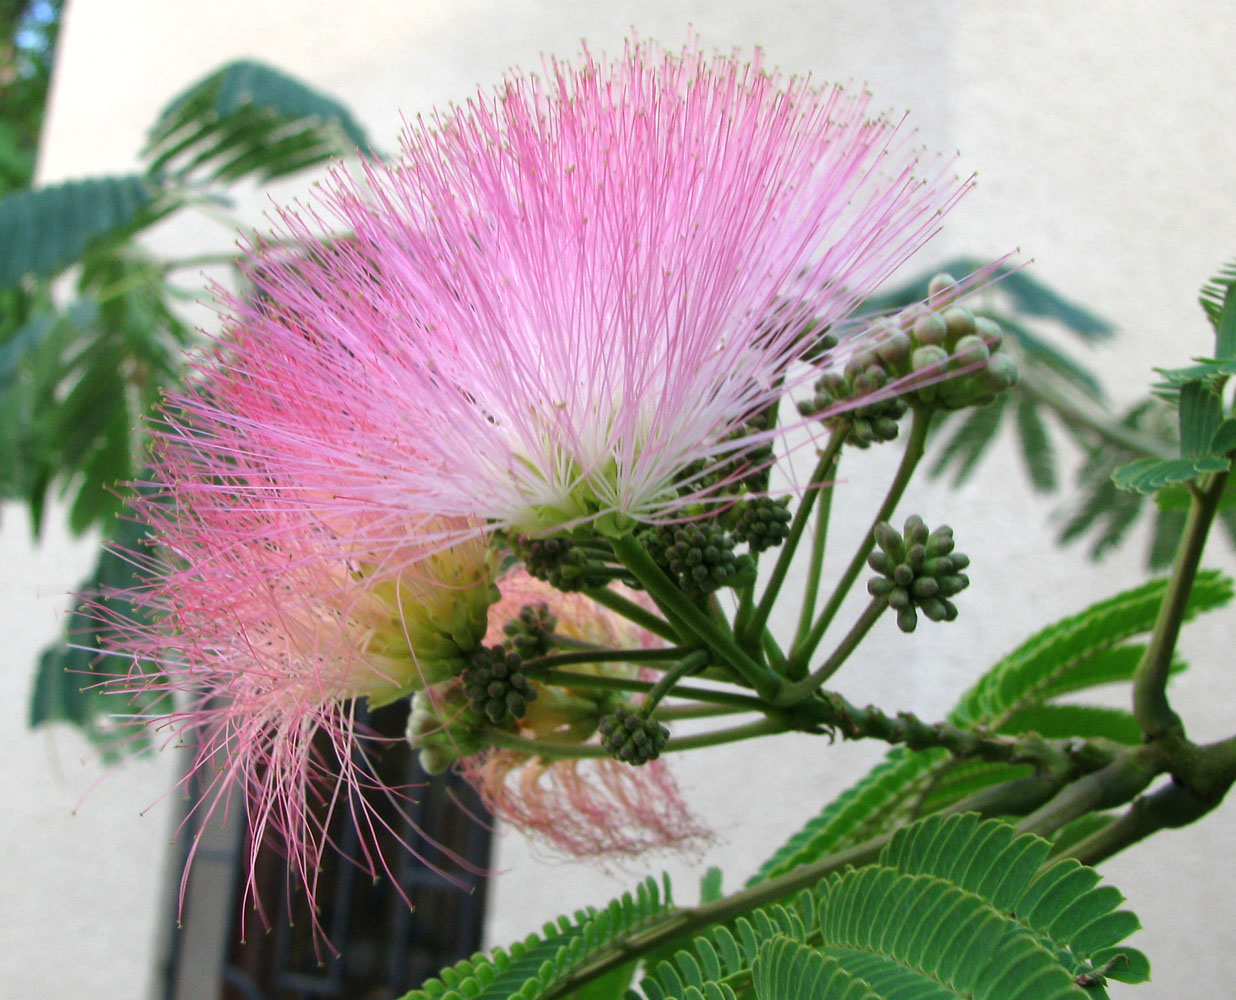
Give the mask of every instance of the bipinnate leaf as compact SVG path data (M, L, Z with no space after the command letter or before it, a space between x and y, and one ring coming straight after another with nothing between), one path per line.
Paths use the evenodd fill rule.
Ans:
M1017 421L1023 456L1032 485L1040 492L1053 492L1057 485L1054 450L1039 412L1038 404L1033 399L1023 398L1017 403Z
M750 983L758 1000L1052 1000L1105 999L1102 977L1138 983L1149 976L1145 956L1121 943L1139 927L1135 915L1121 908L1123 897L1092 870L1071 859L1049 862L1051 843L997 820L981 820L975 813L930 817L899 830L874 864L834 874L787 905L774 905L705 932L671 960L658 963L639 987L646 1000L673 1000L703 994L714 984L744 996Z
M1220 269L1201 289L1199 295L1199 302L1216 332L1218 343L1215 356L1221 360L1234 357L1234 351L1224 349L1231 344L1223 335L1224 318L1232 297L1232 289L1236 284L1236 259L1224 264ZM1227 322L1236 324L1236 316L1232 316Z
M752 967L752 975L757 1000L782 1000L786 998L826 998L830 1000L879 1000L879 996L865 983L844 970L836 959L826 957L816 950L784 936L774 936L761 946Z
M940 476L952 465L954 486L963 485L976 470L981 459L994 440L1008 405L1009 395L999 395L992 403L972 409L965 417L963 421L939 452L931 471L932 476Z
M401 1000L508 1000L515 997L534 1000L555 987L617 941L659 920L672 906L668 877L660 884L650 878L639 885L634 893L627 893L600 910L588 909L576 913L573 921L564 916L544 927L540 935L534 934L506 948L495 948L487 954L477 954L442 971L439 976L405 995ZM705 1000L731 1000L715 993L705 994Z
M70 181L37 189L15 192L0 199L0 288L15 285L27 276L50 277L77 262L91 242L132 227L158 194L159 186L147 176L127 175Z
M230 181L251 175L264 182L352 153L367 154L371 146L366 133L343 104L272 67L254 61L237 61L226 65L183 92L167 106L152 129L145 152L153 174L169 173L181 177L200 173L211 179Z
M1125 741L1133 736L1128 722L1115 715L1049 704L1058 697L1100 685L1130 680L1144 647L1129 640L1151 631L1167 581L1155 580L1119 594L1045 628L1000 660L962 697L948 719L955 725L999 730L1021 719L1028 728L1036 722L1051 730L1051 736L1104 735ZM760 882L887 832L909 818L949 806L983 787L1025 775L1024 768L988 764L975 774L971 762L958 762L943 750L912 753L895 747L879 765L815 816L767 860L748 884ZM1228 603L1233 596L1233 581L1214 571L1199 572L1185 613L1188 618ZM1066 732L1070 720L1081 732ZM1045 705L1052 711L1035 716Z

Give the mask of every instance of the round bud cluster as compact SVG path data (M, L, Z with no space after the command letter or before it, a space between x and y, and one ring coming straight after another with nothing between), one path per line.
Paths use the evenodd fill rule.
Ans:
M729 520L734 537L740 542L745 542L752 553L758 553L781 544L788 536L792 518L789 508L789 497L774 500L768 497L752 497L738 504L731 513Z
M506 637L505 645L525 660L545 655L552 645L552 636L557 626L557 618L546 603L522 605L517 617L513 618L504 625L503 630Z
M470 667L462 672L461 678L464 690L473 709L495 725L519 719L526 714L528 703L536 699L535 690L522 670L522 661L518 654L501 646L485 647L473 654Z
M512 551L524 564L529 574L563 592L578 591L604 585L608 578L603 574L595 573L595 566L584 549L576 545L570 538L561 535L543 538L535 538L525 534L509 536L508 543Z
M955 551L952 529L943 525L930 533L922 520L916 515L907 519L903 533L899 533L885 521L877 524L873 532L880 549L868 557L868 565L880 575L868 581L868 590L874 597L884 597L896 612L899 629L908 633L915 629L919 609L932 621L951 621L957 617L957 609L950 599L969 585L969 579L961 572L970 564L967 556Z
M895 381L906 386L898 395L908 402L949 410L984 405L1015 384L1019 373L1013 357L998 352L1004 333L996 322L955 303L959 289L951 275L939 274L928 285L930 304L920 303L874 323L860 338L872 345L852 356L841 376L833 375L816 384L816 398L799 408L809 415L887 391L887 386ZM851 438L861 446L893 436L896 409L872 410L860 406L832 419L853 424Z
M666 727L627 708L619 706L613 713L602 718L598 726L602 745L615 759L635 766L642 765L656 759L661 753L670 735Z
M687 524L661 526L644 532L640 539L654 559L678 584L685 593L695 596L711 593L732 582L742 565L734 550L735 541L727 531L715 522L696 521Z
M864 449L875 443L892 440L898 435L898 422L908 409L906 402L898 397L883 399L864 405L849 407L844 405L850 400L874 394L885 387L890 380L888 373L876 363L865 367L852 369L848 365L844 373L830 372L821 377L814 385L814 394L811 400L798 403L800 414L808 417L818 413L836 414L823 420L830 429L844 423L850 429L845 442Z

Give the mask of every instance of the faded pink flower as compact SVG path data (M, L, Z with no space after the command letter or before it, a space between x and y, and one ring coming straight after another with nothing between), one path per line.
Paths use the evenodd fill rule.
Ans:
M663 759L636 768L609 758L546 760L509 750L491 749L462 760L457 768L477 789L490 812L499 819L565 853L581 857L631 856L652 849L698 846L710 833L691 813ZM500 580L501 599L490 608L488 643L502 642L504 625L527 604L545 604L557 620L556 633L607 648L656 648L661 640L580 594L560 592L520 570L505 576ZM530 738L578 742L594 734L598 718L618 702L613 695L594 689L547 688L538 684L539 695L517 727ZM629 664L589 664L572 667L576 672L635 678L641 673Z
M507 750L491 750L462 761L459 771L476 787L492 815L568 854L580 857L634 856L649 850L699 845L710 833L689 813L663 760L655 760L637 768L610 758L599 758L546 761Z
M352 509L399 534L409 520L538 532L594 520L605 530L626 531L633 521L665 522L718 487L710 472L740 460L777 433L750 428L751 419L788 388L818 374L801 361L814 345L801 333L808 322L834 325L931 236L966 186L940 161L926 177L898 122L872 113L868 95L780 77L753 61L632 43L616 61L585 55L578 65L548 62L542 76L516 76L458 108L412 122L404 137L402 162L334 173L315 206L281 212L280 246L258 245L249 271L259 294L227 323L225 368L210 397L182 400L190 420L217 426L220 447L240 449L290 483L269 501L307 511ZM311 250L335 226L350 236Z

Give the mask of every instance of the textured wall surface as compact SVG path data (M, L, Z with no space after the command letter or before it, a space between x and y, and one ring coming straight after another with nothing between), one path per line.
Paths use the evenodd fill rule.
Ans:
M383 147L394 147L401 120L493 83L512 65L535 69L542 53L571 56L584 38L593 50L616 51L631 29L673 47L695 30L707 48L763 46L769 62L791 72L870 87L880 107L907 109L925 147L959 155L980 180L920 264L962 252L990 258L1018 248L1040 278L1118 323L1119 341L1089 354L1119 404L1141 394L1151 366L1177 364L1209 347L1195 289L1235 251L1236 203L1229 166L1236 161L1236 18L1226 5L1182 2L993 4L977 1L764 3L661 0L614 5L575 0L414 2L75 0L68 14L41 164L44 181L133 168L146 129L170 96L229 58L254 57L271 62L341 97ZM0 993L31 998L139 996L151 973L169 812L138 815L169 786L171 761L130 765L103 783L70 815L101 770L71 732L32 734L22 728L33 655L55 632L65 591L85 568L91 553L54 535L32 551L20 512L7 512L3 528L5 634L11 637L3 700L4 905L0 910ZM975 564L958 623L905 637L888 625L837 681L849 697L940 714L979 671L1037 627L1143 578L1137 544L1096 566L1053 548L1052 503L1033 497L1011 449L1005 448L959 494L921 485L905 504L932 522L949 521ZM696 877L707 863L720 864L733 888L793 830L879 756L879 748L788 737L751 748L678 760L676 770L694 807L718 832L715 856L651 860L675 874L680 899L694 899ZM1224 995L1236 972L1229 940L1236 912L1236 868L1227 847L1231 804L1195 828L1172 834L1105 866L1150 930L1139 940L1157 970L1153 984L1118 996ZM542 920L628 886L640 872L567 864L509 834L501 842L490 930L495 943L525 933ZM1197 738L1225 735L1234 712L1217 676L1233 630L1205 621L1184 637L1196 670L1179 683L1177 702ZM891 456L849 463L836 517L840 531L861 531ZM160 249L185 254L230 244L230 232L203 219L156 233ZM266 195L247 191L240 216L257 225ZM1230 551L1220 543L1209 562L1231 565Z

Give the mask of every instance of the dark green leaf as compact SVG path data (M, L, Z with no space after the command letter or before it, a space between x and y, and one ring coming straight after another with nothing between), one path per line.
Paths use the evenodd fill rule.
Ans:
M1236 259L1225 264L1200 290L1199 301L1218 336L1222 322L1223 314L1232 285L1236 282ZM1223 360L1234 356L1217 350L1215 355Z
M1236 283L1229 283L1224 296L1216 332L1216 344L1215 357L1220 360L1229 360L1236 359Z
M0 199L0 287L12 286L28 275L48 278L76 262L92 241L124 231L145 220L143 213L151 204L158 190L150 178L138 175L72 181L35 190L14 193Z
M1145 494L1152 493L1164 487L1189 481L1199 475L1228 469L1230 463L1226 459L1211 457L1194 459L1174 459L1164 460L1147 458L1135 461L1116 470L1112 476L1113 483L1118 489Z
M954 466L953 475L953 486L963 485L974 472L982 456L994 439L1010 397L1006 394L998 397L991 403L974 409L939 452L930 473L933 477L941 475L950 465Z
M1038 404L1033 399L1023 398L1017 404L1017 422L1023 455L1032 485L1041 492L1052 492L1057 486L1054 450L1038 411Z
M110 662L96 651L105 647L108 628L103 619L141 623L147 620L123 593L141 582L132 558L146 539L146 528L130 520L118 521L113 546L103 550L90 577L79 585L78 593L88 596L79 599L68 619L64 635L41 653L29 710L30 726L60 721L74 724L113 757L121 748L131 752L145 747L149 742L140 730L122 733L109 721L116 713L137 714L154 701L156 695L118 695L108 693L98 685L105 676L132 670L141 664ZM105 614L95 607L94 601L109 608Z
M1182 457L1193 460L1210 456L1210 446L1222 419L1222 406L1217 392L1212 391L1202 383L1197 381L1187 383L1180 389L1179 416L1181 451Z
M1034 732L1047 738L1109 739L1125 745L1139 745L1143 738L1142 730L1134 717L1126 711L1099 706L1070 705L1041 705L1018 712L1009 717L1000 728L1001 732L1016 734Z
M151 131L146 151L152 173L171 172L182 177L203 169L214 179L231 181L250 175L266 181L359 151L367 154L372 146L364 130L342 103L276 69L253 61L237 61L224 66L179 95L165 109Z

